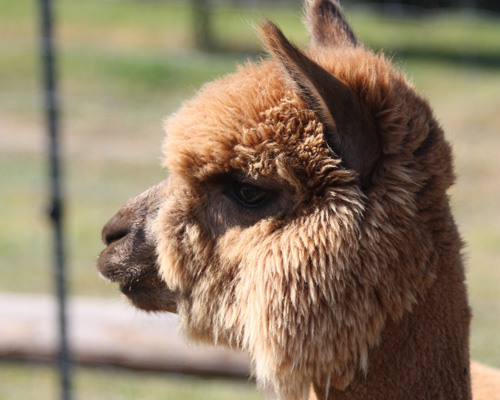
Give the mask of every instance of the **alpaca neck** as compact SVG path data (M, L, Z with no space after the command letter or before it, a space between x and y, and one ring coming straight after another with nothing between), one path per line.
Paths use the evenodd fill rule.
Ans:
M411 313L407 313L398 321L389 321L382 334L380 345L370 351L367 375L359 371L345 390L339 390L333 387L326 391L326 385L319 382L313 386L318 400L329 399L435 399L471 399L469 355L469 327L470 315L461 261L453 266L443 267L433 285L429 290L424 300L415 305Z

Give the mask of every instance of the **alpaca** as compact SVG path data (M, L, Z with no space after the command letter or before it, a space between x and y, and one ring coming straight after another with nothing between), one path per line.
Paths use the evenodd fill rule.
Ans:
M307 397L323 399L471 399L471 379L468 343L470 316L461 251L463 244L454 222L446 192L454 181L451 150L428 104L382 54L375 54L358 42L335 0L308 0L305 8L311 44L305 53L292 45L271 21L261 26L261 34L272 59L239 67L237 72L205 85L198 95L166 121L165 163L170 177L127 203L103 229L103 239L107 247L99 256L98 267L104 277L119 284L123 293L141 310L178 312L181 331L191 340L234 347L248 352L258 385L281 399L298 399Z

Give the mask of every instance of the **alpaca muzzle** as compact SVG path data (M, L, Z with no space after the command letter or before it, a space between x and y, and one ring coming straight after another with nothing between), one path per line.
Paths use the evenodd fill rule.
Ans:
M99 256L97 264L98 269L103 278L109 281L118 283L121 291L136 307L149 311L176 311L176 294L170 290L159 274L155 247L156 243L149 233L149 226L156 216L159 208L159 195L163 186L161 183L133 199L129 200L105 226L102 232L102 239L106 247Z

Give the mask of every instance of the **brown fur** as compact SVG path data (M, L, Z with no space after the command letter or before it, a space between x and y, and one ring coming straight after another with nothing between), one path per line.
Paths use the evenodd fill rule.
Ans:
M108 246L98 261L101 274L120 283L138 308L178 311L182 330L192 340L225 344L249 352L258 384L274 391L279 399L297 399L307 396L311 383L318 398L343 399L467 399L471 397L468 338L470 317L461 253L462 243L450 211L446 191L454 180L451 150L429 106L381 54L374 54L358 43L335 2L320 0L308 2L308 19L313 39L307 56L290 44L276 27L268 23L261 32L275 60L246 65L233 74L206 85L195 99L188 102L166 122L165 165L171 173L168 180L128 203L105 228L103 235ZM257 208L238 200L240 189L268 196ZM147 287L152 269L157 272L149 299L134 295L134 285Z

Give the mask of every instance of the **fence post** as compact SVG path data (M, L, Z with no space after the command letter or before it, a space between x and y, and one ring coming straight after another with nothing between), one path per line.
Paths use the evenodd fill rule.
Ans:
M59 146L58 140L59 120L55 64L55 56L52 25L53 17L51 0L39 0L41 33L41 53L43 73L44 101L44 106L49 137L49 161L50 171L51 201L49 207L49 216L53 226L54 244L55 283L57 292L59 345L58 363L61 385L61 399L70 400L70 372L71 367L67 333L66 302L65 253L63 226L63 202L61 186L61 172Z

